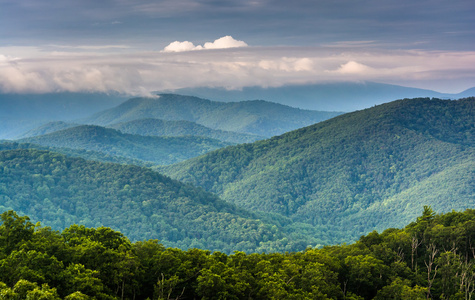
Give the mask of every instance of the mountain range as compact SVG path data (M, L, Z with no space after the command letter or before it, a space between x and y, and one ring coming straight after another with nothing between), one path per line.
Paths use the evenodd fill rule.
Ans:
M236 132L219 130L220 129L212 129L194 122L182 120L174 121L170 121L155 119L139 119L132 121L110 125L108 127L116 129L124 133L144 135L147 136L199 136L211 138L230 143L240 144L253 142L265 138L261 136Z
M268 137L313 124L340 114L339 112L312 111L299 109L262 100L225 103L207 100L196 97L171 94L162 94L154 98L133 98L113 108L98 113L88 118L82 119L81 123L109 126L113 124L143 119L180 120L191 121L216 130L230 131Z
M123 133L114 129L91 125L82 125L74 127L68 128L43 135L16 140L21 143L30 143L59 148L80 149L104 153L104 154L149 162L164 165L174 163L198 156L207 152L228 146L231 144L214 139L196 136L168 137L148 136L129 134Z
M239 101L257 99L267 100L282 104L305 109L331 111L340 111L349 112L363 109L388 102L398 99L424 97L431 97L449 99L456 99L475 96L475 87L456 94L441 93L431 90L407 87L396 85L371 82L342 82L338 83L331 83L288 85L277 87L245 87L241 89L231 90L220 88L213 88L203 87L178 89L169 92L186 95L192 95L216 101Z
M373 230L404 225L414 220L425 204L441 212L471 208L475 203L475 98L452 100L421 98L400 100L349 113L310 111L259 100L227 103L180 95L163 94L154 98L134 98L85 118L62 122L49 123L23 134L28 137L16 141L0 143L0 173L0 205L5 209L14 209L59 230L77 221L91 226L109 226L122 231L133 239L157 238L180 248L199 247L222 251L298 251L310 246L350 242ZM163 181L174 182L166 188L153 189ZM119 224L119 218L127 218L124 226ZM185 183L170 180L159 172ZM152 167L153 171L130 164ZM176 137L155 135L181 135Z
M292 220L291 230L308 232L309 236L316 236L325 244L341 243L356 239L361 235L375 229L381 230L390 227L401 226L413 220L423 205L429 205L440 211L458 210L473 207L475 202L475 97L456 101L422 98L395 101L368 109L342 115L320 123L255 143L229 147L159 170L175 179L197 185L220 196L224 200L246 209Z
M196 247L222 251L230 253L235 250L248 251L271 251L294 250L304 247L293 245L277 227L257 219L253 214L221 200L213 194L205 192L201 189L175 181L143 167L87 161L79 158L73 158L49 151L30 149L21 149L12 144L0 145L0 211L14 210L22 214L26 213L34 220L41 220L44 224L58 230L74 224L80 224L90 227L108 226L127 234L131 240L160 239L163 244L180 248Z

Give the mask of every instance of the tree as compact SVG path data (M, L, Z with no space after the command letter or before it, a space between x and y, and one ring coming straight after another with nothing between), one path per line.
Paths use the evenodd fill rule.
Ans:
M5 212L0 215L0 220L2 221L2 225L0 227L0 251L3 250L3 253L7 255L9 254L23 242L28 240L32 237L35 227L33 223L31 223L29 217L26 216L20 217L14 211L10 210Z

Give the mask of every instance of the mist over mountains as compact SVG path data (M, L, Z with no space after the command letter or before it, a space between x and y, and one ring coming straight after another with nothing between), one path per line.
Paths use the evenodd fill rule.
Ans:
M157 98L133 98L111 109L97 113L88 118L81 120L83 123L100 125L104 126L136 120L153 118L167 120L182 120L191 121L213 129L251 134L269 137L312 124L342 114L338 112L316 111L305 110L261 100L234 102L224 102L212 101L196 97L171 94L161 94Z
M349 112L366 108L398 99L424 97L432 97L444 99L457 99L465 97L475 96L475 88L469 89L457 94L447 94L425 89L413 88L395 85L372 82L348 82L344 83L330 83L295 85L287 85L279 87L245 87L239 90L229 90L222 88L210 88L204 87L179 89L172 92L187 95L192 95L216 101L237 101L257 99L270 100L274 102L304 109L332 111L340 111Z

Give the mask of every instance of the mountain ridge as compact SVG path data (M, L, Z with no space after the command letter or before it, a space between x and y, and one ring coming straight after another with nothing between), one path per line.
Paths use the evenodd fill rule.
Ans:
M78 223L95 227L104 226L111 227L128 235L132 240L159 239L167 245L184 249L196 247L231 253L236 250L254 252L274 249L301 250L306 246L299 242L289 240L276 226L261 221L252 213L220 200L218 197L199 188L184 184L146 168L136 166L86 161L80 158L74 158L48 151L32 149L9 149L11 145L4 147L0 144L0 211L14 210L20 213L26 213L34 220L40 220L57 231Z
M398 99L422 97L448 98L453 99L475 96L475 87L456 94L442 93L427 89L423 89L383 83L371 82L351 82L291 85L287 85L276 87L270 87L248 86L238 90L232 90L221 88L213 88L203 87L178 89L169 91L175 93L187 95L192 95L217 101L231 102L252 99L260 99L269 100L278 103L306 109L332 111L341 111L348 112L358 110L385 103Z
M214 129L259 135L268 137L322 121L340 114L336 112L324 112L304 110L263 100L245 101L233 103L218 102L191 96L185 96L173 94L162 94L155 98L133 98L114 108L96 114L89 118L81 120L80 123L85 123L106 126L117 123L149 118L168 120L183 120L195 122L201 125Z
M224 147L231 144L209 138L188 136L182 137L168 137L146 136L137 135L122 133L114 129L93 125L80 125L78 126L64 129L43 135L17 140L17 142L24 143L30 143L53 147L79 149L91 150L132 159L136 159L157 164L169 164L203 154L209 151Z
M455 101L431 99L400 100L368 109L338 116L329 120L262 141L244 145L233 146L171 166L159 169L173 178L200 186L241 207L262 212L272 212L289 217L295 222L313 225L313 231L343 232L342 236L336 235L329 243L340 243L355 239L372 228L385 224L382 220L395 207L369 214L364 209L390 199L409 199L403 193L413 189L412 197L424 189L422 183L426 182L427 188L433 188L433 194L439 187L434 183L446 181L454 186L452 193L440 192L445 198L437 200L426 191L417 205L431 205L442 212L449 208L464 209L475 205L475 124L475 97ZM455 174L450 168L471 171L457 183L449 174ZM410 216L404 213L397 216L397 224L389 224L392 228L410 220ZM397 201L387 201L394 206Z

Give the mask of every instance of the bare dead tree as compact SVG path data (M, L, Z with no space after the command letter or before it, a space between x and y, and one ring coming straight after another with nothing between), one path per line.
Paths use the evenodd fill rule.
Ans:
M433 284L435 278L437 274L438 267L437 264L434 268L434 264L435 258L438 252L439 252L435 245L432 243L427 247L427 251L429 255L428 261L424 261L427 268L427 277L428 283L427 298L428 300L431 296L431 288ZM431 274L434 273L433 275Z
M414 236L413 235L411 242L411 270L415 271L414 270L414 259L416 255L417 257L417 249L422 243L422 241L419 242L417 238ZM415 270L417 273L417 263L415 267L416 268Z

